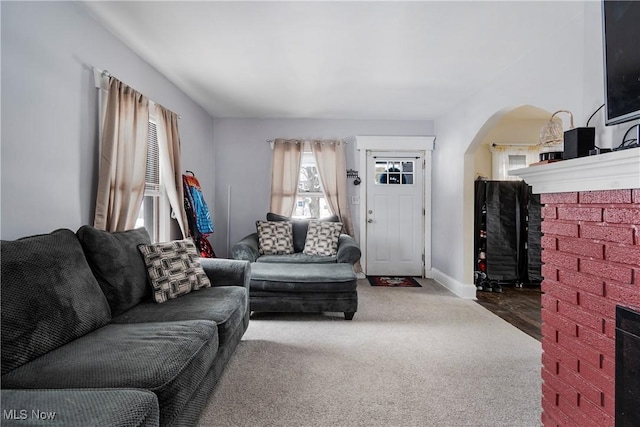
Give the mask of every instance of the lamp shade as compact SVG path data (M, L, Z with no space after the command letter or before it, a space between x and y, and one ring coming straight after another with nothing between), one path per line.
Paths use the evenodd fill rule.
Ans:
M560 110L553 113L548 123L540 131L540 145L543 147L561 147L564 141L564 134L562 122L554 121L554 117L559 113L563 112L570 114L570 129L574 127L572 112L565 110ZM561 149L558 151L562 151L562 147Z

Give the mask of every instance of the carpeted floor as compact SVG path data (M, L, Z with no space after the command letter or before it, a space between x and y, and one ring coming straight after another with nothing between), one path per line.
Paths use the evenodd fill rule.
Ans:
M345 321L341 313L319 314L278 314L254 313L248 330L231 360L201 417L200 426L404 426L455 427L462 426L519 427L540 425L541 347L539 342L472 301L458 298L431 280L420 279L421 288L372 287L365 278L358 281L359 309L352 321Z

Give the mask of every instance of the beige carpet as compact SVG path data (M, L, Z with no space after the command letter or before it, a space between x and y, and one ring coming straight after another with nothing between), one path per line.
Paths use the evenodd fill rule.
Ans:
M420 278L421 288L372 287L365 279L358 281L359 309L352 321L345 321L341 314L279 314L253 313L249 328L231 360L201 417L200 426L503 426L540 426L541 344L472 301L457 298L433 281Z

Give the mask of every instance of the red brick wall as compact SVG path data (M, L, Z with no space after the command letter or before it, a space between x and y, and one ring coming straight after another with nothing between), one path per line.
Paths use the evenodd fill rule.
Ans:
M602 191L542 194L542 247L543 273L542 292L542 350L543 407L542 422L545 427L565 426L596 427L615 426L615 306L621 305L640 310L640 189Z

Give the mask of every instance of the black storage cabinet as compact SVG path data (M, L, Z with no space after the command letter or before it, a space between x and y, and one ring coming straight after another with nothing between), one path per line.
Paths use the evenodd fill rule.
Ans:
M477 180L475 184L475 224L476 272L480 258L480 252L484 252L487 278L501 283L536 284L541 283L541 246L540 239L541 209L539 195L531 194L531 188L523 181L489 181Z

